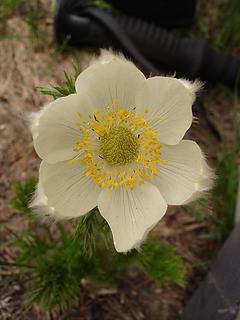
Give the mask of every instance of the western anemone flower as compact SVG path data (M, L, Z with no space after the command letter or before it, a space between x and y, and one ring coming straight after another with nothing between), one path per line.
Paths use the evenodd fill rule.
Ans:
M36 113L31 113L29 118L35 150L42 160L39 172L39 183L32 202L30 206L36 210L59 219L75 218L84 215L97 206L100 213L110 226L116 250L122 252L138 247L150 231L164 215L168 205L181 205L197 197L212 186L212 173L199 146L193 141L181 139L192 124L192 106L199 83L168 77L157 76L146 79L143 73L132 63L121 57L111 55L109 59L104 59L94 63L80 74L75 83L76 93L55 100Z

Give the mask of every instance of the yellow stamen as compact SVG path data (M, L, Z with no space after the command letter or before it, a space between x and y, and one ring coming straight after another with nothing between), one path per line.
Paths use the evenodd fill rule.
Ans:
M78 153L78 160L73 159L68 162L73 163L80 162L85 168L85 175L91 178L98 186L112 190L119 187L126 189L132 189L137 186L143 184L145 180L152 179L159 173L160 167L167 164L166 160L160 158L161 152L161 145L158 139L157 134L141 114L137 114L134 110L128 111L119 106L114 110L113 106L105 106L105 112L96 111L89 115L89 119L83 119L82 123L79 129L81 136L76 142L73 150ZM115 98L114 103L115 109L118 102Z

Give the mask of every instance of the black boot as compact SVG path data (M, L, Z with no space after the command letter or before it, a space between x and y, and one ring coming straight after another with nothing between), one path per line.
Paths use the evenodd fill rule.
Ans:
M85 0L58 0L58 5L55 20L55 30L57 38L60 43L69 35L69 44L75 46L91 46L99 48L111 48L122 51L144 67L147 71L156 74L163 73L172 74L176 72L177 77L184 77L191 80L197 78L215 83L220 82L228 86L233 90L236 88L236 83L240 66L240 59L236 57L224 54L214 49L206 42L202 40L190 39L183 39L147 21L118 12L112 12L100 9L92 5L86 4ZM240 81L237 88L240 89Z

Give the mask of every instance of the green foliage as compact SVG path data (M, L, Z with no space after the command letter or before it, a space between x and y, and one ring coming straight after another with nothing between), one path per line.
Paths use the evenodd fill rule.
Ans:
M45 26L44 19L49 12L50 14L51 8L46 9L43 3L39 0L34 0L30 1L26 0L0 0L0 26L3 37L4 36L16 37L20 39L25 37L17 31L14 35L12 31L8 34L7 22L9 18L14 16L21 17L27 25L28 29L28 34L27 36L31 41L34 48L38 48L46 45L46 41L49 35L47 31Z
M214 209L216 212L215 222L216 226L220 233L222 239L224 240L232 230L234 225L236 203L236 199L238 187L238 181L239 177L238 170L238 161L237 163L238 155L239 150L235 149L222 153L219 157L219 161L217 171L217 177L218 177L216 185L214 192Z
M111 5L104 0L94 0L94 2L95 6L96 6L102 9L109 10L111 9Z
M175 252L173 248L169 244L160 243L157 239L152 237L147 240L140 253L134 250L127 254L121 254L116 252L113 245L111 233L107 224L100 214L96 207L86 216L67 226L60 223L57 224L53 234L49 234L49 228L42 226L20 235L14 235L14 247L18 249L18 254L16 258L12 263L8 264L17 269L18 278L13 279L12 282L16 281L20 281L24 283L26 288L26 304L29 306L36 304L46 311L55 310L64 310L74 304L81 292L81 280L86 279L90 281L94 284L101 284L105 286L115 286L119 278L124 276L126 269L132 266L137 266L145 272L155 281L157 285L163 285L169 282L173 282L179 285L184 285L184 280L186 271L182 259ZM7 265L3 261L0 265Z
M240 143L239 145L240 137L240 124L238 115L239 111L239 103L237 93L235 91L235 102L233 108L232 126L233 138L232 148L230 150L225 143L225 145L223 149L218 152L215 187L208 198L201 199L193 205L189 206L189 210L199 222L206 222L206 226L207 228L206 233L201 235L201 238L214 238L219 240L222 242L226 239L234 227L237 196L239 181L239 165ZM212 213L210 214L209 206L211 209Z
M174 248L170 245L165 243L160 243L154 238L150 237L147 242L143 245L143 249L142 253L139 257L143 268L148 275L160 286L167 282L172 281L181 286L183 286L186 284L185 280L186 270L182 260L180 256L176 255Z
M200 222L204 222L204 221L208 220L209 216L208 208L209 204L209 198L205 197L206 198L202 198L195 202L194 205L191 205L187 206L187 208L192 214L196 219L196 220Z
M225 150L219 153L216 174L216 183L210 198L201 199L193 205L189 206L189 210L199 222L206 222L207 229L206 234L202 234L200 238L215 238L224 241L232 230L234 226L237 193L239 177L238 168L238 159L239 149L234 147L231 151ZM209 206L211 206L212 214L209 213Z
M11 15L13 14L16 9L20 7L20 6L23 2L23 0L1 0L0 7L0 21L2 22L6 19Z
M182 259L176 254L172 246L164 243L160 243L155 237L150 237L143 246L143 247L139 254L138 251L134 250L127 254L120 254L116 252L113 246L111 232L106 222L100 214L96 207L89 215L78 220L76 228L75 240L78 239L81 243L84 250L84 255L90 257L92 267L88 274L88 277L97 282L101 282L108 283L112 285L121 277L125 269L130 266L137 266L144 270L158 285L162 285L167 282L172 281L182 286L184 285L185 269Z
M78 297L80 288L80 281L84 273L84 261L81 257L81 247L73 242L72 238L65 232L56 243L50 240L46 235L34 233L28 233L17 238L14 245L21 250L16 259L16 265L24 267L19 268L20 276L27 284L28 289L26 299L26 304L29 305L37 304L47 311L54 309L65 309L71 305Z
M75 223L75 230L74 241L81 241L85 254L86 255L91 258L95 252L97 244L97 242L101 241L105 241L105 245L107 246L111 240L110 236L110 231L106 221L102 217L99 213L98 209L94 208L86 215L77 219ZM103 239L99 239L102 237L103 235Z
M220 16L219 21L220 27L221 25L220 31L216 39L216 45L221 48L228 48L239 47L240 39L239 29L240 23L240 4L239 0L231 0L224 3L220 9Z
M61 85L53 86L50 87L52 88L40 87L39 88L40 92L45 95L49 95L53 97L55 99L69 95L76 92L75 87L75 82L77 78L80 73L81 72L80 67L78 62L74 62L76 63L73 63L74 75L72 76L68 75L65 71L64 73L65 79Z
M40 32L40 23L42 16L42 12L41 7L39 2L37 1L31 8L30 5L27 9L26 16L26 21L28 25L31 40L39 42L40 41L45 39L47 34Z
M32 197L34 191L37 183L37 179L33 177L31 178L30 178L24 182L15 182L13 183L13 187L15 194L15 198L10 201L10 205L17 209L15 210L28 212L29 210L28 206Z
M206 40L222 50L226 50L230 52L234 50L236 54L239 52L240 36L239 32L240 18L240 0L212 0L207 2L203 0L199 0L198 3L197 14L195 23L192 29L187 28L186 32L186 36L201 38Z
M57 1L55 0L51 0L50 8L50 12L52 13L53 16L55 14L57 5Z
M209 39L210 33L210 28L209 23L206 18L207 17L199 17L198 22L198 24L199 36L204 39Z

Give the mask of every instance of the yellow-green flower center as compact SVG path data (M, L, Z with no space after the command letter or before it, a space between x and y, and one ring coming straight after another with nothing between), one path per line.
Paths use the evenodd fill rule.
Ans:
M108 132L104 133L100 140L100 155L108 164L113 165L123 165L128 164L135 160L139 153L139 149L138 138L133 134L131 130L122 126L111 127Z
M135 111L135 107L127 110L116 104L111 106L105 106L103 111L96 110L86 118L81 113L77 112L78 120L76 122L79 132L79 137L76 141L73 149L77 155L68 162L72 164L79 162L85 167L85 175L92 179L99 187L113 189L120 187L127 189L133 188L142 184L147 180L152 179L156 177L162 165L166 165L167 161L161 158L161 146L156 132L141 113ZM161 121L160 117L156 115L156 121ZM144 114L148 112L146 107Z

